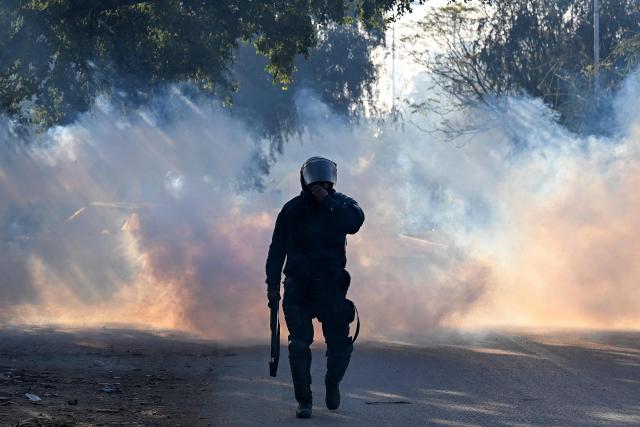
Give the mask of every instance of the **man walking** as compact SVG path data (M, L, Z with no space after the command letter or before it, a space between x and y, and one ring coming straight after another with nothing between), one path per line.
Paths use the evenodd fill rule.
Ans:
M296 416L300 418L309 418L312 412L311 377L310 373L311 359L310 346L313 340L312 318L320 320L327 347L327 371L325 377L326 392L325 397L326 406L331 410L338 409L340 402L339 383L345 374L353 348L352 339L349 335L349 323L354 320L355 306L345 297L351 278L346 270L346 235L357 233L364 221L364 214L356 201L334 190L337 179L337 165L330 160L320 157L312 157L305 162L300 171L301 193L285 204L277 218L266 264L268 307L278 304L280 297L280 284L282 268L286 257L283 305L285 319L290 333L288 344L290 365L295 395L298 405Z

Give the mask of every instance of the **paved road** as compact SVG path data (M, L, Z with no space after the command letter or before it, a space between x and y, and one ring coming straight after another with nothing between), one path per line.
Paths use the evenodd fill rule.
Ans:
M384 343L358 344L348 373L342 385L343 403L338 411L332 412L324 408L323 372L324 366L323 345L314 345L313 379L314 417L310 420L296 420L287 354L284 348L278 378L271 379L267 373L268 347L242 347L226 349L226 356L216 364L212 403L203 411L211 425L305 425L310 426L339 425L421 426L430 425L457 426L461 425L500 426L558 425L567 426L606 425L640 425L640 333L572 333L522 334L502 333L441 337L419 346Z

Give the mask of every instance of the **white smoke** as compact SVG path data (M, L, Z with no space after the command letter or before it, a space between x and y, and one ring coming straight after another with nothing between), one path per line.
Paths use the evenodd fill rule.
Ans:
M353 277L351 294L359 307L367 337L415 338L439 326L524 325L638 327L640 295L635 282L640 272L638 229L640 214L639 110L631 108L640 94L638 75L632 76L617 99L616 140L576 137L555 123L547 108L533 99L505 99L503 113L477 111L475 120L496 124L477 133L464 144L444 141L409 125L404 131L367 122L351 128L308 93L297 99L307 130L288 144L266 177L254 163L268 150L241 123L205 101L192 101L175 90L127 116L116 113L103 101L72 125L55 128L31 145L19 147L3 128L0 161L1 264L0 317L4 323L59 323L91 325L122 322L140 326L187 329L212 338L262 337L268 328L263 266L278 209L299 191L299 166L312 155L328 156L340 165L337 189L357 199L368 216L362 231L348 240L348 267ZM265 184L263 192L249 186L258 177Z

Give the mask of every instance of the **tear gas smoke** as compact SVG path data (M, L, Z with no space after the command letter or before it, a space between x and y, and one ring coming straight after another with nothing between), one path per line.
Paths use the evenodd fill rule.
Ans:
M619 138L612 140L576 137L554 123L547 109L534 99L507 99L494 128L476 133L463 147L410 127L403 131L365 123L355 128L345 125L309 93L302 93L297 104L307 128L303 135L289 143L265 177L253 165L268 150L242 124L217 108L185 98L177 89L125 118L102 102L72 125L56 128L26 147L14 145L4 128L0 166L0 275L0 318L3 323L57 323L77 325L124 323L145 327L186 329L212 338L264 337L268 329L263 265L277 212L284 202L299 192L298 172L302 161L313 155L324 155L339 163L338 190L356 198L368 216L360 233L349 238L348 267L354 277L350 293L358 305L367 336L403 339L418 337L439 326L530 325L639 328L640 226L640 111L633 107L640 94L640 78L630 77L617 102ZM476 111L477 120L496 120L496 112ZM249 184L262 178L265 190L260 192Z

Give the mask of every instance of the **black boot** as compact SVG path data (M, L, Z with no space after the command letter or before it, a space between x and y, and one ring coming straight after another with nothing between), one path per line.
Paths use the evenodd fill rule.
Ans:
M327 408L331 410L335 410L339 407L340 401L339 382L333 382L329 380L327 376L325 376L325 384L326 388L325 401Z
M325 388L326 386L325 402L328 409L335 410L340 406L340 398L339 383L343 378L349 363L353 347L350 342L348 345L339 350L328 349L327 358L327 372L325 376Z
M310 387L311 383L310 367L311 365L311 352L307 343L297 340L293 340L289 342L289 355L290 365L294 389L295 397L299 404L296 413L296 417L301 418L309 418L311 415L312 401L312 396Z
M299 418L310 418L312 414L312 402L310 401L308 402L300 402L296 411L296 417Z

